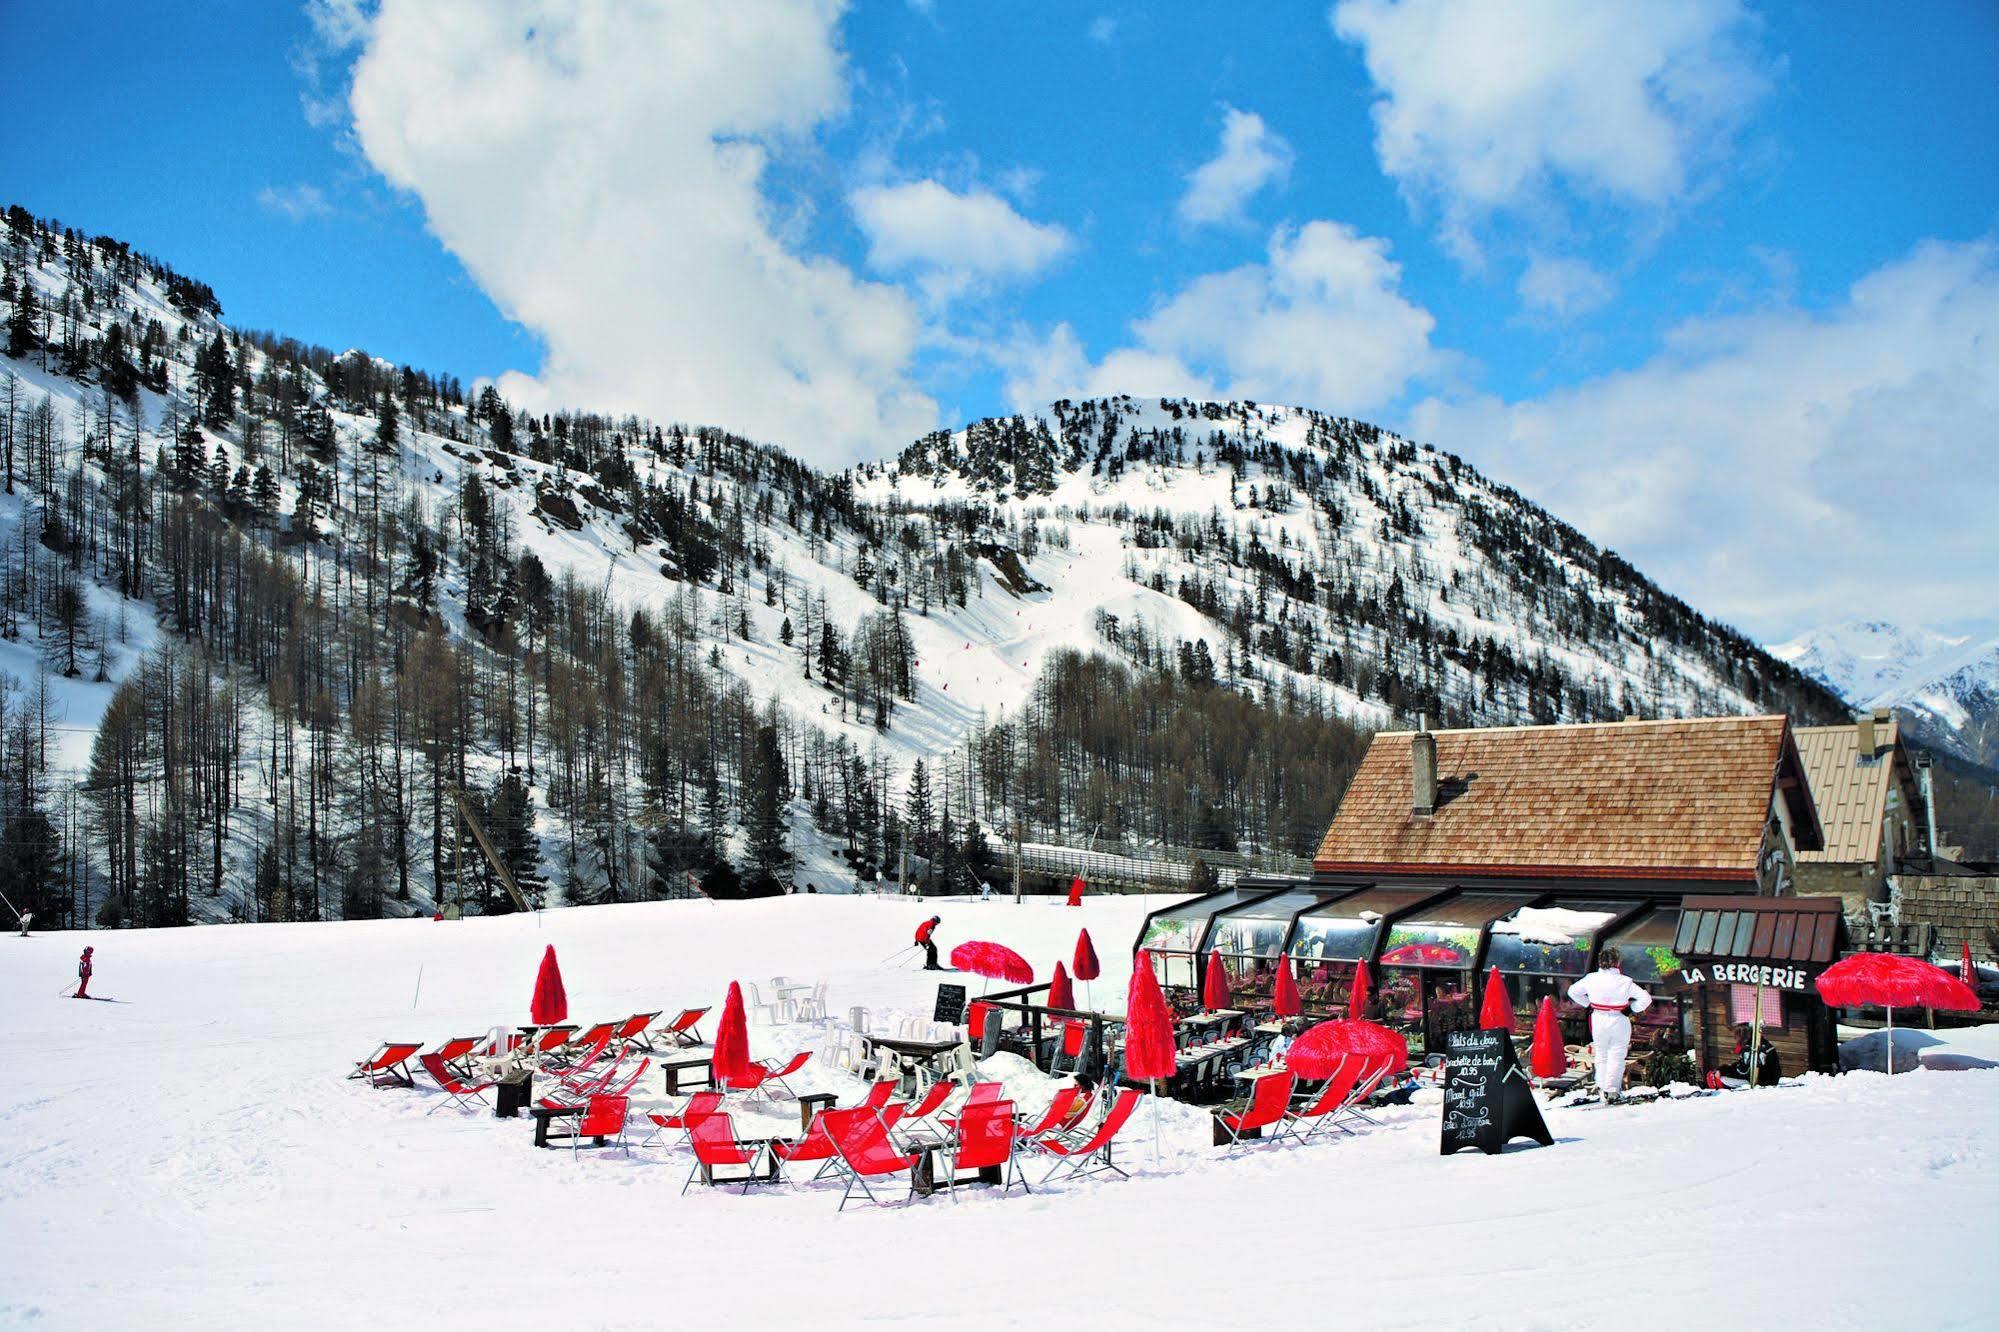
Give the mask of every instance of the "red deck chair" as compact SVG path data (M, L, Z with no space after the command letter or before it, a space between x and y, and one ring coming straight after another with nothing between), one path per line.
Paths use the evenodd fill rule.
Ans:
M1293 1074L1288 1071L1257 1078L1242 1112L1218 1112L1213 1119L1228 1136L1231 1150L1256 1140L1245 1138L1245 1134L1278 1124L1285 1119L1295 1081Z
M1331 1125L1349 1133L1353 1131L1345 1121L1349 1119L1358 1119L1378 1127L1380 1123L1361 1108L1382 1083L1395 1069L1396 1064L1391 1060L1385 1059L1363 1069L1351 1094L1335 1112Z
M693 1094L679 1112L664 1114L648 1111L648 1117L656 1127L655 1133L639 1145L643 1148L660 1139L668 1130L686 1131L701 1120L716 1113L723 1107L723 1093L716 1091L701 1091Z
M873 1083L863 1104L864 1108L878 1112L884 1109L893 1098L898 1084L893 1078Z
M484 1037L471 1036L448 1039L442 1043L436 1053L445 1064L464 1076L470 1073L469 1065L465 1062L474 1054Z
M766 1070L766 1075L759 1084L767 1088L772 1085L781 1088L795 1100L798 1095L786 1080L789 1076L797 1073L809 1063L813 1056L811 1050L801 1050L780 1067L769 1061L763 1061L763 1066Z
M1082 1022L1071 1020L1062 1025L1060 1047L1051 1058L1050 1073L1073 1072L1079 1069L1086 1036L1086 1027ZM1062 1067L1066 1059L1068 1068Z
M1133 1087L1120 1090L1101 1123L1082 1141L1073 1143L1060 1138L1043 1138L1036 1143L1040 1149L1058 1158L1055 1166L1044 1179L1044 1184L1060 1175L1070 1179L1110 1171L1125 1177L1126 1173L1115 1164L1112 1155L1116 1136L1134 1112L1143 1093Z
M934 1142L942 1141L946 1134L937 1121L938 1114L957 1087L955 1083L940 1081L931 1086L919 1103L913 1106L897 1103L887 1108L903 1112L884 1119L885 1127L895 1130L891 1136L904 1148L919 1140Z
M1003 1100L1004 1086L998 1082L984 1081L973 1083L967 1102L967 1106L987 1104Z
M704 1008L682 1010L671 1022L661 1029L660 1037L677 1046L690 1046L703 1044L704 1040L698 1030L698 1023L710 1009Z
M1018 1140L1012 1102L1002 1100L970 1104L958 1121L958 1134L951 1152L953 1199L957 1186L968 1182L959 1178L966 1170L1002 1169L1002 1197L1017 1183L1028 1192L1033 1192L1019 1169L1016 1150Z
M1023 1141L1031 1141L1061 1128L1073 1115L1082 1096L1081 1088L1071 1085L1058 1088L1042 1117L1031 1126L1020 1126L1020 1136Z
M408 1060L422 1049L422 1043L386 1042L375 1053L362 1061L356 1061L354 1071L348 1075L349 1079L365 1078L375 1087L394 1085L413 1087L413 1080L406 1066Z
M605 1022L593 1025L557 1049L548 1053L550 1064L565 1064L573 1066L607 1052L615 1034L616 1024Z
M897 1152L880 1118L863 1106L850 1109L821 1112L837 1151L848 1173L847 1184L837 1211L843 1211L857 1185L871 1203L882 1205L867 1182L897 1174L909 1175L918 1158ZM910 1197L914 1192L913 1178L909 1185Z
M646 1035L647 1030L660 1015L659 1011L634 1014L617 1025L612 1037L628 1050L636 1048L652 1053L654 1048Z
M1365 1061L1357 1058L1344 1057L1322 1089L1287 1114L1279 1133L1305 1142L1327 1127L1339 1126L1337 1112L1350 1096L1356 1083L1367 1066Z
M585 1137L593 1139L592 1146L603 1147L608 1139L615 1138L617 1146L629 1157L626 1132L629 1104L628 1098L622 1095L598 1095L590 1097L571 1138L573 1156Z
M420 1055L419 1062L424 1071L450 1099L449 1102L461 1108L471 1108L475 1105L487 1105L483 1093L496 1084L492 1081L474 1082L463 1080L447 1065L443 1053L439 1051ZM425 1113L433 1113L448 1102L440 1101Z
M546 1028L534 1037L534 1053L537 1058L545 1058L556 1053L571 1039L577 1029L572 1023Z
M716 1172L719 1167L743 1167L746 1173L740 1181L746 1194L753 1184L772 1182L776 1177L775 1163L764 1173L759 1173L759 1165L766 1157L766 1143L743 1143L737 1139L732 1119L727 1113L718 1111L690 1125L688 1134L695 1158L695 1165L683 1187L683 1196L697 1177L710 1187L739 1181L718 1179Z
M799 1163L818 1163L818 1169L811 1179L816 1181L841 1165L837 1148L825 1124L826 1110L814 1115L805 1136L796 1142L775 1141L771 1145L771 1149L778 1162L780 1176L784 1166Z

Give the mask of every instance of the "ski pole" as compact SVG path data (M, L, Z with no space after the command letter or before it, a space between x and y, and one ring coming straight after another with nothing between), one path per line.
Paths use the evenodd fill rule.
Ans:
M918 945L912 944L898 949L893 953L882 959L877 965L884 966L906 953L914 951Z

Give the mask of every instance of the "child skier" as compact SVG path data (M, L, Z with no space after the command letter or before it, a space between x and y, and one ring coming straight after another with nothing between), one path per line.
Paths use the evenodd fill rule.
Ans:
M938 916L933 916L918 926L914 938L915 944L923 948L926 958L924 970L942 970L939 964L936 944L933 939L934 932L942 918Z
M92 960L93 948L87 945L83 950L78 963L78 971L79 983L72 997L79 998L88 998L87 988L92 972Z

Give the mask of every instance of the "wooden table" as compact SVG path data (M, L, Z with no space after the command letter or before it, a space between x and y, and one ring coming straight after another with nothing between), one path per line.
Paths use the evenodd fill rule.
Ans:
M905 1076L908 1065L914 1062L926 1063L934 1071L939 1071L938 1062L942 1056L956 1050L961 1042L955 1039L945 1040L882 1037L863 1033L863 1040L878 1050L885 1050L898 1056L898 1083Z
M801 1129L809 1132L813 1118L818 1111L824 1109L829 1110L837 1106L837 1096L832 1093L808 1093L798 1097L801 1122Z
M554 1119L581 1116L584 1106L556 1106L536 1105L528 1108L535 1121L533 1145L538 1148L548 1148L552 1136L558 1139L567 1139L579 1136L574 1132L551 1134L550 1129L551 1123Z
M663 1075L665 1091L667 1095L678 1095L690 1084L689 1080L698 1074L699 1082L691 1085L713 1088L714 1084L712 1069L712 1049L704 1052L665 1057L658 1061Z

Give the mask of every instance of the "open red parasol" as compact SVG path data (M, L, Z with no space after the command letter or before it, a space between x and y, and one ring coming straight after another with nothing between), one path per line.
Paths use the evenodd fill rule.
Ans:
M1218 953L1210 952L1208 957L1202 990L1202 998L1205 1008L1211 1012L1231 1008L1231 994L1228 976Z
M715 1081L725 1086L731 1081L747 1076L750 1064L746 1014L740 984L732 981L729 986L713 1047L712 1070Z
M1406 1065L1408 1058L1407 1040L1398 1033L1372 1022L1348 1019L1321 1023L1309 1029L1292 1042L1285 1053L1286 1066L1299 1077L1318 1079L1332 1077L1344 1058L1392 1059L1396 1068Z
M1062 962L1058 960L1055 964L1046 1002L1048 1007L1060 1009L1075 1009L1073 989L1069 977Z
M553 944L546 947L538 972L531 1001L530 1016L533 1023L538 1026L560 1023L566 1019L568 1012L566 994Z
M1171 1016L1158 986L1149 951L1140 950L1135 957L1126 1010L1125 1078L1130 1081L1150 1081L1174 1076L1178 1068Z
M1899 954L1855 953L1830 966L1814 983L1823 1001L1835 1007L1879 1006L1887 1010L1887 1071L1893 1073L1893 1010L1897 1007L1923 1007L1956 1011L1972 1011L1980 1007L1975 991L1956 976L1920 958Z
M1561 1076L1567 1069L1566 1050L1552 997L1544 997L1537 1014L1531 1052L1531 1071L1536 1078L1552 1078Z
M1087 928L1079 932L1072 960L1072 973L1075 979L1087 982L1092 981L1100 975L1100 964Z
M954 968L990 979L997 979L1020 985L1032 984L1033 971L1030 965L1020 954L1000 944L987 941L969 941L954 948L949 957Z
M1293 964L1287 956L1279 959L1273 1001L1274 1015L1280 1019L1296 1017L1302 1015L1302 1002L1293 971Z
M1363 959L1357 963L1356 971L1350 994L1349 1016L1354 1019L1363 1018L1371 992L1371 974L1367 962Z
M1386 965L1411 966L1430 965L1451 967L1468 961L1460 950L1448 945L1429 943L1409 943L1394 948L1382 954L1381 961Z
M1510 1034L1516 1031L1515 1014L1504 979L1496 965L1489 969L1480 1014L1479 1025L1481 1029L1506 1031Z

